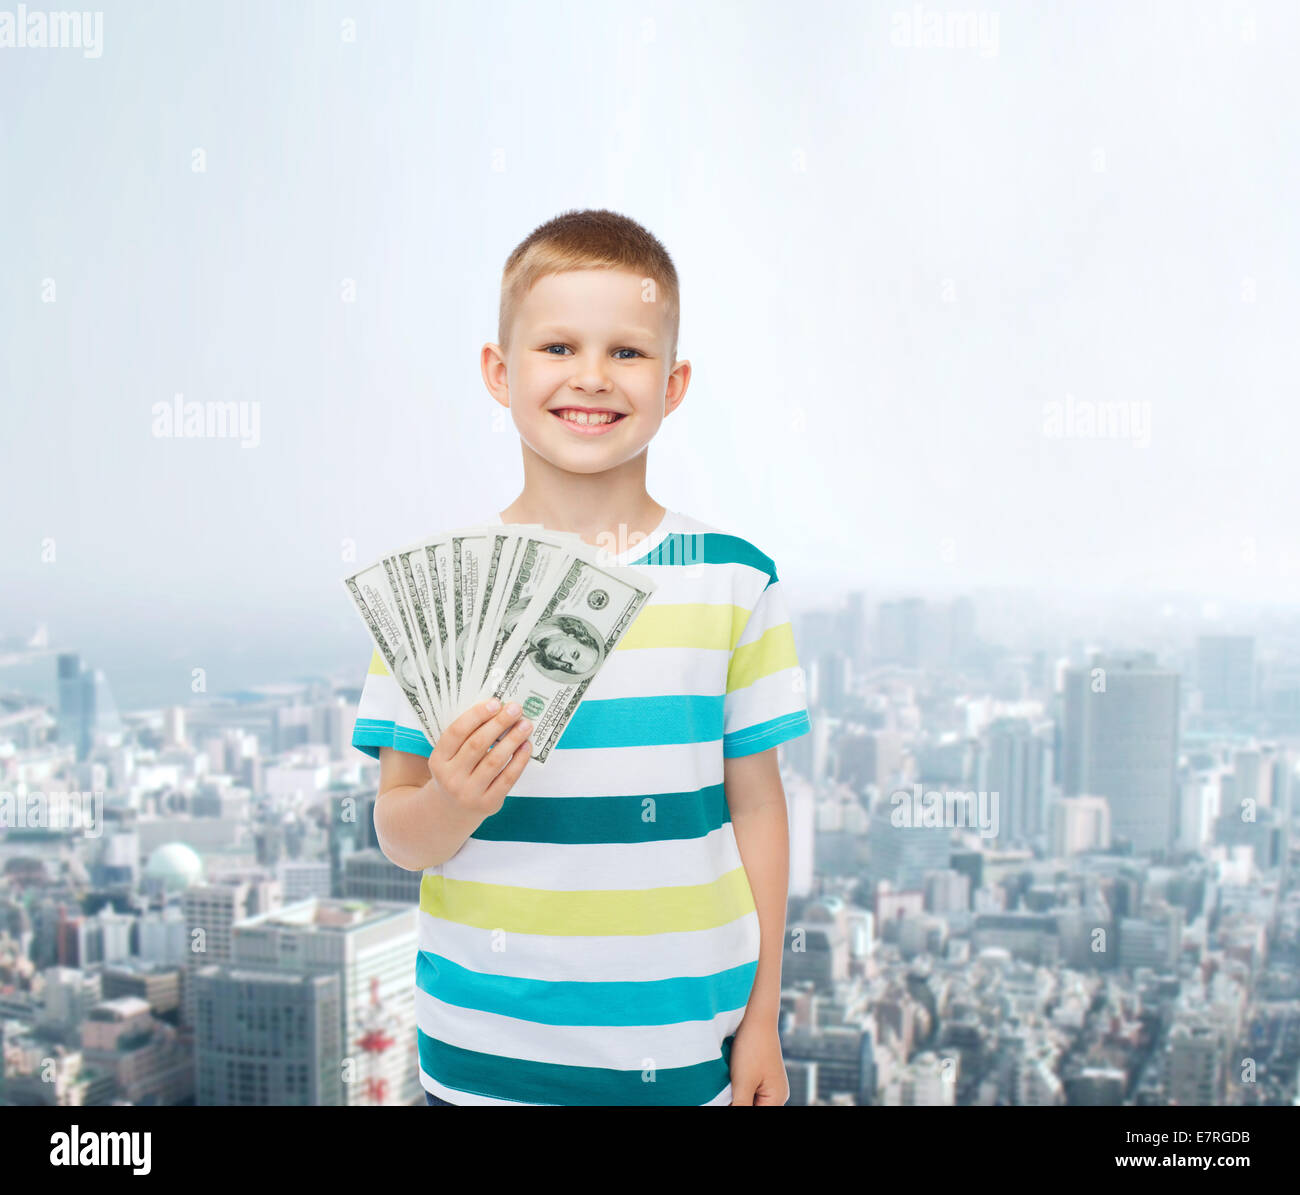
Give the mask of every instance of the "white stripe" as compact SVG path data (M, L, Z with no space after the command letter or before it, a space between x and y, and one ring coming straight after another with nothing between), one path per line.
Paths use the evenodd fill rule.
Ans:
M406 697L405 692L390 674L367 673L357 711L358 718L393 721L421 733L418 718Z
M710 604L731 605L740 603L736 593L752 593L755 600L767 584L769 576L765 571L734 562L717 563L641 565L636 571L644 571L657 585L646 605L659 606ZM737 576L744 576L745 586L737 586Z
M474 1052L494 1054L509 1059L638 1072L646 1068L667 1069L696 1065L719 1057L721 1042L737 1030L746 1009L725 1010L709 1020L645 1026L583 1026L577 1032L572 1026L551 1026L457 1006L440 1001L417 987L415 994L417 1024L424 1033L448 1044Z
M507 934L443 920L421 910L418 914L418 947L474 972L549 981L638 982L711 974L758 961L761 929L756 910L713 929L649 935L567 936Z
M419 1074L422 1087L437 1096L455 1105L462 1106L537 1106L518 1101L512 1101L489 1097L448 1087L433 1078L420 1065Z
M799 668L791 667L760 678L748 686L728 694L724 702L724 734L730 734L784 715L806 709L806 696L801 686L801 674Z
M703 742L634 747L557 749L544 767L526 766L511 791L510 796L574 797L639 795L672 792L688 792L724 782L724 766L720 739Z
M716 695L725 691L730 652L724 643L724 649L689 647L665 647L618 650L611 653L585 692L583 701L687 694Z
M451 1088L440 1083L420 1067L419 1074L422 1087L437 1096L459 1106L544 1106L492 1098ZM732 1098L732 1087L729 1082L724 1090L714 1099L701 1106L729 1106Z
M709 883L742 865L732 823L728 822L701 838L626 843L608 842L585 844L497 841L468 838L458 852L442 864L440 874L453 879L549 891L635 890Z

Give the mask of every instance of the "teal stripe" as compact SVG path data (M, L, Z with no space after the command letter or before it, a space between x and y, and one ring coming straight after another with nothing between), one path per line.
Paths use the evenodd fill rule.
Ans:
M558 750L679 745L717 741L723 737L725 695L682 694L632 698L590 699L582 700L556 746ZM433 748L422 733L385 720L357 719L351 742L376 759L379 745L428 756Z
M811 728L807 710L799 710L740 730L724 737L723 752L724 758L733 758L753 754L809 732Z
M801 710L762 722L729 735L722 735L725 696L672 695L657 697L582 701L557 745L558 750L651 746L723 741L723 758L732 758L757 752L811 731L807 710ZM357 719L351 744L376 759L381 745L427 757L433 749L422 733L387 720ZM652 838L617 838L613 841L646 841ZM557 838L545 841L587 841L583 839ZM667 837L690 836L674 834Z
M633 794L621 796L587 797L566 796L548 797L507 795L501 809L481 822L471 836L478 840L565 844L640 843L702 838L731 820L722 782L693 791Z
M710 1020L720 1013L746 1007L756 973L757 961L706 975L643 981L550 981L472 971L428 950L418 951L416 985L427 994L447 1004L535 1023L558 1026L612 1026L665 1025Z
M724 696L683 694L581 701L557 745L557 749L580 749L701 743L722 739L724 719Z
M487 841L578 844L659 842L704 837L731 820L722 782L692 791L639 793L620 796L580 797L507 796L501 809L482 821L471 837ZM423 734L388 721L358 718L352 744L376 759L381 745L426 756L432 751ZM585 706L619 703L583 702L578 711L579 715ZM573 723L559 742L566 745Z
M430 1076L450 1089L529 1104L596 1106L639 1106L702 1105L719 1096L730 1080L730 1060L734 1034L723 1040L719 1057L694 1065L647 1072L545 1063L471 1051L441 1041L416 1028L420 1065Z
M778 580L773 560L744 539L720 533L673 533L637 560L631 562L630 567L647 566L689 566L701 564L742 564L764 572L768 577L767 587Z
M379 759L379 748L385 746L426 757L432 753L433 747L421 731L397 725L393 721L357 718L351 744L373 758Z

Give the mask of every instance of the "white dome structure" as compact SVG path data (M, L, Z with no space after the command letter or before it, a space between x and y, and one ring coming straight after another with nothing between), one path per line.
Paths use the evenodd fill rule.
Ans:
M159 845L150 855L144 873L146 878L161 881L168 891L181 891L203 880L203 864L198 854L188 845L178 842Z

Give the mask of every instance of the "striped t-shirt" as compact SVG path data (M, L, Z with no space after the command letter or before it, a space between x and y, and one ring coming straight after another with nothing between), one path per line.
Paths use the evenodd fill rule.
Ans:
M528 763L499 811L483 821L453 857L424 871L421 883L415 996L420 1080L424 1089L456 1105L726 1105L731 1099L729 1064L732 1040L744 1014L759 958L759 922L724 794L724 759L759 752L809 731L810 723L788 610L773 561L749 542L670 510L652 536L611 560L647 572L658 586L593 681L543 769ZM427 758L432 750L410 706L376 651L360 699L352 744L375 758L384 745Z

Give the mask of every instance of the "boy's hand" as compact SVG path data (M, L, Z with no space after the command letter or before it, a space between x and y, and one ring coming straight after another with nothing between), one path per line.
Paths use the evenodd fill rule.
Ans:
M532 745L526 737L532 728L531 720L520 718L520 706L513 702L494 715L493 708L501 703L492 699L471 707L453 721L439 739L428 761L430 774L437 789L450 803L482 819L497 813L530 757Z
M778 1027L765 1021L742 1020L733 1039L730 1060L730 1073L732 1088L731 1106L784 1106L789 1098L789 1085L783 1062Z

